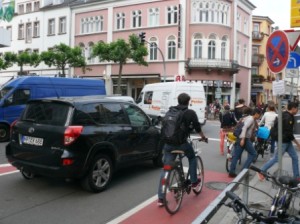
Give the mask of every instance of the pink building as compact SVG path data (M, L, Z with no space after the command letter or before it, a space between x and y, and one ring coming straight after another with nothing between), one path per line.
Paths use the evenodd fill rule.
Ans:
M88 62L88 67L92 69L83 75L81 69L75 69L74 74L78 76L95 77L103 77L106 81L108 94L115 92L119 64L101 62L96 58L89 59L92 45L101 40L108 42L114 41L120 38L127 39L133 33L145 32L149 54L147 60L149 64L148 67L138 65L130 61L123 67L123 80L122 93L136 98L145 84L156 82L190 80L200 81L204 84L207 95L208 102L217 99L223 101L230 101L232 106L236 98L244 98L249 104L251 81L251 40L252 10L256 7L247 0L150 0L138 0L92 1L72 5L72 16L74 23L71 35L73 45L78 45L82 47ZM155 43L158 47L150 43Z

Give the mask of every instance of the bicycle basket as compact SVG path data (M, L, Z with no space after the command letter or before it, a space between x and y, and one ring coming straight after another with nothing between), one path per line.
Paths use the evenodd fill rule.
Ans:
M233 134L233 132L228 132L228 137L227 137L230 142L235 142L236 140L236 138Z
M259 127L257 133L257 137L263 139L268 139L270 134L270 130L266 127L262 126L264 127Z

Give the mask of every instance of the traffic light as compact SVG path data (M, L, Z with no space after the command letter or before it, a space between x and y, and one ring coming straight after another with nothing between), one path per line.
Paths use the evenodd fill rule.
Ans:
M141 32L139 35L140 40L141 44L144 44L145 42L145 35L146 33L145 32Z

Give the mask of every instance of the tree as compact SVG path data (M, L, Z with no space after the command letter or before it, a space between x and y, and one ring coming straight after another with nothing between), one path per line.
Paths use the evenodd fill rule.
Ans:
M61 71L61 75L65 78L65 70L67 66L72 67L81 67L83 71L84 72L85 72L86 66L85 58L82 56L82 52L81 48L77 46L73 48L72 48L65 44L61 43L62 44L56 45L51 49L47 51L41 53L41 59L45 64L49 66L49 67L54 66L59 70Z
M20 75L23 75L24 73L23 69L24 65L28 65L33 66L35 67L39 65L40 61L40 57L38 53L33 52L31 53L27 51L25 51L18 54L17 54L10 52L6 52L4 56L4 60L6 64L6 66L10 67L12 64L13 63L17 63L17 64L20 68Z
M146 66L149 64L143 58L148 55L147 49L140 41L140 39L137 35L133 34L129 36L129 44L123 39L119 39L116 41L110 43L106 43L102 41L98 43L93 46L92 55L94 57L98 56L100 61L112 61L119 64L119 70L117 86L117 94L121 94L121 82L123 66L127 63L127 60L131 59L138 64Z

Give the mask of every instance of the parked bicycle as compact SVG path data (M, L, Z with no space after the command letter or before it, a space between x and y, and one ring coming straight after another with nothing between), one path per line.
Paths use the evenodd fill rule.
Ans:
M259 173L265 177L267 181L268 180L275 184L278 188L276 195L273 197L272 204L270 208L268 216L275 216L275 215L281 218L284 218L289 217L288 212L290 208L291 203L295 200L295 195L300 189L300 179L298 178L286 176L284 175L277 177L268 173L269 172L265 172L258 168L252 165L250 169L255 171Z
M238 218L237 224L238 223L242 224L249 223L261 223L259 224L266 223L281 223L300 224L299 220L298 218L294 216L290 216L282 217L278 215L270 216L266 216L262 214L264 213L258 212L260 211L250 209L241 199L241 198L234 193L230 191L226 191L226 195L230 200L230 201L226 203L226 202L221 204L233 209L233 211L237 214ZM243 211L246 212L247 216L243 215Z
M197 163L197 178L201 180L199 185L195 188L192 189L191 184L189 171L185 175L182 160L185 156L184 151L180 150L174 150L170 153L176 154L176 159L172 165L164 165L164 169L165 173L164 177L162 180L162 187L164 195L164 206L168 213L175 214L179 210L185 193L190 194L191 190L197 195L201 193L204 183L204 171L203 162L200 156L200 149L197 144L201 141L208 142L208 139L199 138L189 139L188 140L193 146L195 152Z
M226 151L227 149L226 156L226 162L225 166L228 173L229 172L232 159L234 150L234 146L236 139L236 138L233 134L233 132L229 132L225 135L226 147ZM241 159L240 157L238 164L240 165L241 163Z

